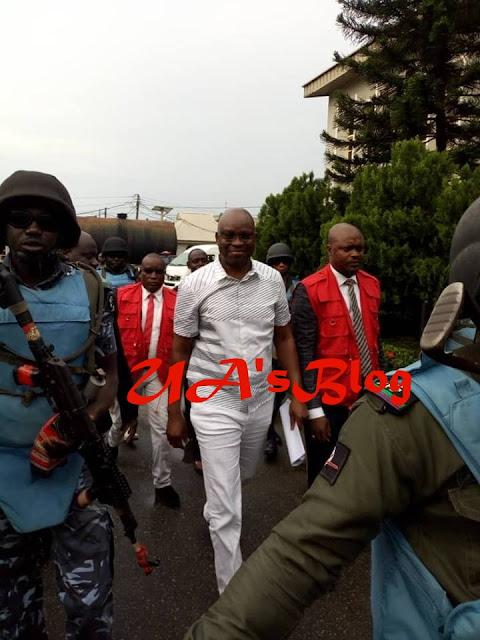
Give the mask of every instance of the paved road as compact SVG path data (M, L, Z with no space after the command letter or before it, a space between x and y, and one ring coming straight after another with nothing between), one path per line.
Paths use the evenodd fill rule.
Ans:
M150 446L148 429L142 419L136 449L121 446L119 461L133 488L132 506L139 522L138 536L161 560L161 566L147 578L136 567L129 542L122 536L121 527L116 517L115 604L115 640L181 640L186 630L217 597L213 566L213 556L207 526L202 516L204 497L203 482L190 465L182 464L180 452L175 452L174 484L182 498L182 510L174 511L153 505L153 492L150 470ZM348 571L339 587L311 607L291 637L295 640L370 640L371 634L369 607L369 556L365 552ZM262 464L255 479L244 487L244 516L243 553L246 558L268 534L273 526L299 503L306 484L304 467L293 469L288 465L283 447L275 465ZM52 572L50 567L47 572L46 608L51 640L63 640L63 615L52 589Z

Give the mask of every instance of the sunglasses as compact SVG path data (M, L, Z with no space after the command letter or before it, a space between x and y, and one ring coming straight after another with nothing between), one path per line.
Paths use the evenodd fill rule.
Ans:
M150 275L150 274L155 273L159 275L163 275L165 272L165 270L163 269L143 268L142 269L143 273Z
M7 224L8 224L15 228L22 229L27 229L34 222L42 229L45 231L56 231L58 228L58 221L54 215L47 213L33 214L24 210L10 210L7 215Z
M287 258L280 258L276 259L270 260L269 264L272 266L276 266L280 264L282 264L289 265L291 262L291 260Z

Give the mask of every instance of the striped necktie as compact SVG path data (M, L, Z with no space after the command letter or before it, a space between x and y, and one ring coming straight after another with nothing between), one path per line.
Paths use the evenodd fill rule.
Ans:
M148 296L148 303L146 319L145 324L143 331L145 346L148 355L152 333L154 313L154 294L150 293Z
M372 366L370 354L365 334L363 322L360 310L358 305L354 287L355 283L353 279L349 278L344 282L348 287L350 299L350 309L356 341L360 356L361 369L364 380L372 370Z

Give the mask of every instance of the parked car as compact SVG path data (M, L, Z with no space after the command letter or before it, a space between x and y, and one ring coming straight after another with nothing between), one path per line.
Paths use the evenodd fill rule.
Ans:
M164 284L168 287L174 288L179 286L180 282L191 272L187 266L188 256L193 249L201 249L206 252L210 262L214 260L218 255L218 246L215 244L196 245L189 248L180 254L167 266Z
M175 254L171 254L169 253L165 254L165 252L163 252L160 254L162 258L167 266L177 257Z

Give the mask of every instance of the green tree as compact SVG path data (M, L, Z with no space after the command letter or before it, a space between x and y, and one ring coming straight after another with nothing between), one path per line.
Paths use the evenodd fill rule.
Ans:
M259 260L264 260L269 246L277 242L285 242L291 246L294 256L292 274L303 277L317 270L322 262L320 232L321 226L337 214L343 212L347 200L344 193L332 188L328 180L315 178L312 172L294 178L281 194L269 195L259 214L256 228L258 234L256 256Z
M463 212L480 193L480 168L473 169L466 165L460 169L453 161L449 154L430 151L419 141L412 140L394 144L391 164L384 166L370 165L358 172L353 183L351 198L344 217L337 216L321 230L324 246L330 226L340 221L351 222L363 232L368 248L364 267L380 279L383 293L382 312L387 333L401 335L418 332L421 304L426 301L430 309L447 281L450 243L455 226Z
M326 155L330 165L329 174L338 181L351 182L358 168L370 163L385 163L389 161L391 145L396 141L418 137L426 141L434 141L437 151L451 150L456 163L474 166L480 162L480 3L476 0L338 0L343 9L337 20L346 36L362 47L355 55L345 56L335 53L335 62L351 70L371 87L372 94L370 100L356 100L344 93L338 94L338 107L335 125L350 135L348 140L334 137L323 131L322 136L328 146ZM348 148L351 153L336 154Z

